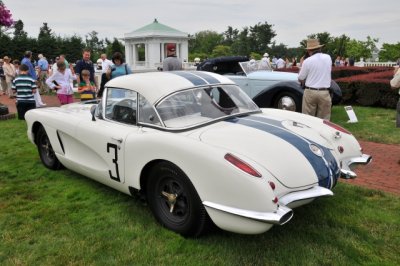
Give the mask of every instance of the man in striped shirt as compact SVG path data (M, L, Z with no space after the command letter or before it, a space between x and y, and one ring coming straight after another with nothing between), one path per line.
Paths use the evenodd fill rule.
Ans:
M37 86L35 80L29 76L29 67L25 64L21 64L19 68L19 75L13 80L12 87L13 92L16 93L16 104L18 115L18 119L25 120L24 116L27 111L31 109L35 109L36 105L34 97L34 94L36 91Z

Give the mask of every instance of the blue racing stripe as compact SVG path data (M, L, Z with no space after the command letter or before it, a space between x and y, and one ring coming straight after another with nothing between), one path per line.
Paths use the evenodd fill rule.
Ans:
M249 116L245 118L235 118L228 121L231 122L255 128L272 134L286 141L301 152L305 156L312 166L319 179L319 185L324 187L331 188L334 184L339 176L340 172L335 159L331 152L325 147L318 145L311 141L301 137L291 132L283 127L280 121L258 116ZM310 148L310 143L318 146L324 153L324 158L319 157L312 152Z
M193 83L194 86L207 85L209 85L208 84L205 79L199 77L189 72L182 71L179 71L175 72L169 72L175 74L184 78Z
M200 77L204 79L210 84L216 84L221 83L220 81L206 72L196 71L198 72L191 72L191 73Z

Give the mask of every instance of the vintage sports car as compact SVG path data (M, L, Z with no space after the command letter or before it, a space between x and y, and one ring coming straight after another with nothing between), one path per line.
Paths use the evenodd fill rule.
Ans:
M289 221L293 214L292 208L308 203L316 198L333 195L332 189L337 183L339 177L353 178L357 175L348 166L356 163L367 164L372 157L363 154L357 141L348 131L330 122L298 113L275 109L261 109L231 80L218 74L198 71L179 71L135 74L119 77L108 82L100 103L75 103L59 107L35 109L26 114L29 139L36 145L43 165L51 169L57 169L62 166L130 195L137 195L145 199L157 220L166 227L185 236L197 236L203 233L212 223L225 230L241 233L252 234L265 232L274 225L282 225Z
M251 60L247 57L243 56L225 56L206 60L197 66L197 70L214 72L226 76L240 86L242 90L246 92L259 107L264 108L275 108L301 112L302 103L303 89L298 81L298 74L294 73L282 72L273 70L269 63L261 61ZM340 88L335 81L332 80L330 89L332 97L332 103L337 104L341 101L342 93Z

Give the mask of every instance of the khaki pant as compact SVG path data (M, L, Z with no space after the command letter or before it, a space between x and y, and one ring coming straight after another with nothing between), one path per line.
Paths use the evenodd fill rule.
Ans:
M304 91L302 103L302 113L318 117L324 119L330 120L332 103L330 94L328 90L317 90L305 89Z

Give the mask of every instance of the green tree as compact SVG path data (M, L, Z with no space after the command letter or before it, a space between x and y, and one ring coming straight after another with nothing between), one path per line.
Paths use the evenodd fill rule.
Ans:
M214 57L226 56L231 55L231 48L229 46L223 45L217 45L213 50L211 56Z
M360 58L365 58L363 59L371 58L373 50L377 49L376 48L376 44L378 41L378 39L374 39L369 36L368 36L366 41L361 41L353 39L347 42L346 47L346 55L352 57L356 60L360 60Z
M50 28L46 22L44 22L42 27L40 28L37 40L37 45L36 49L32 49L32 51L38 54L40 53L44 55L47 59L49 59L55 56L60 53L59 45L58 44L56 40L57 40L54 33L53 33L51 28ZM36 59L37 54L32 57Z
M92 52L91 53L91 59L94 63L100 56L102 52L103 54L104 48L104 41L99 39L98 36L98 32L97 32L93 30L86 35L85 36L86 47L90 48Z
M235 29L234 29L230 26L228 26L228 28L223 34L223 44L227 46L231 46L237 39L238 38L239 30Z
M205 30L207 31L201 31L195 34L189 41L189 48L192 53L203 53L209 55L211 55L214 48L218 45L222 44L223 36L223 35L213 31Z
M231 47L232 53L236 55L249 56L252 51L251 50L251 42L249 38L249 29L248 27L244 27L242 31L239 32L237 40L235 41L234 42Z
M275 31L271 30L273 25L271 25L266 22L262 23L264 24L259 23L251 27L250 26L249 33L250 31L249 37L251 52L255 52L261 54L265 53L268 49L268 47L271 42L271 41L276 35Z
M379 53L379 60L382 61L390 61L394 62L398 60L400 57L400 42L396 43L398 44L393 44L383 43L382 48Z

